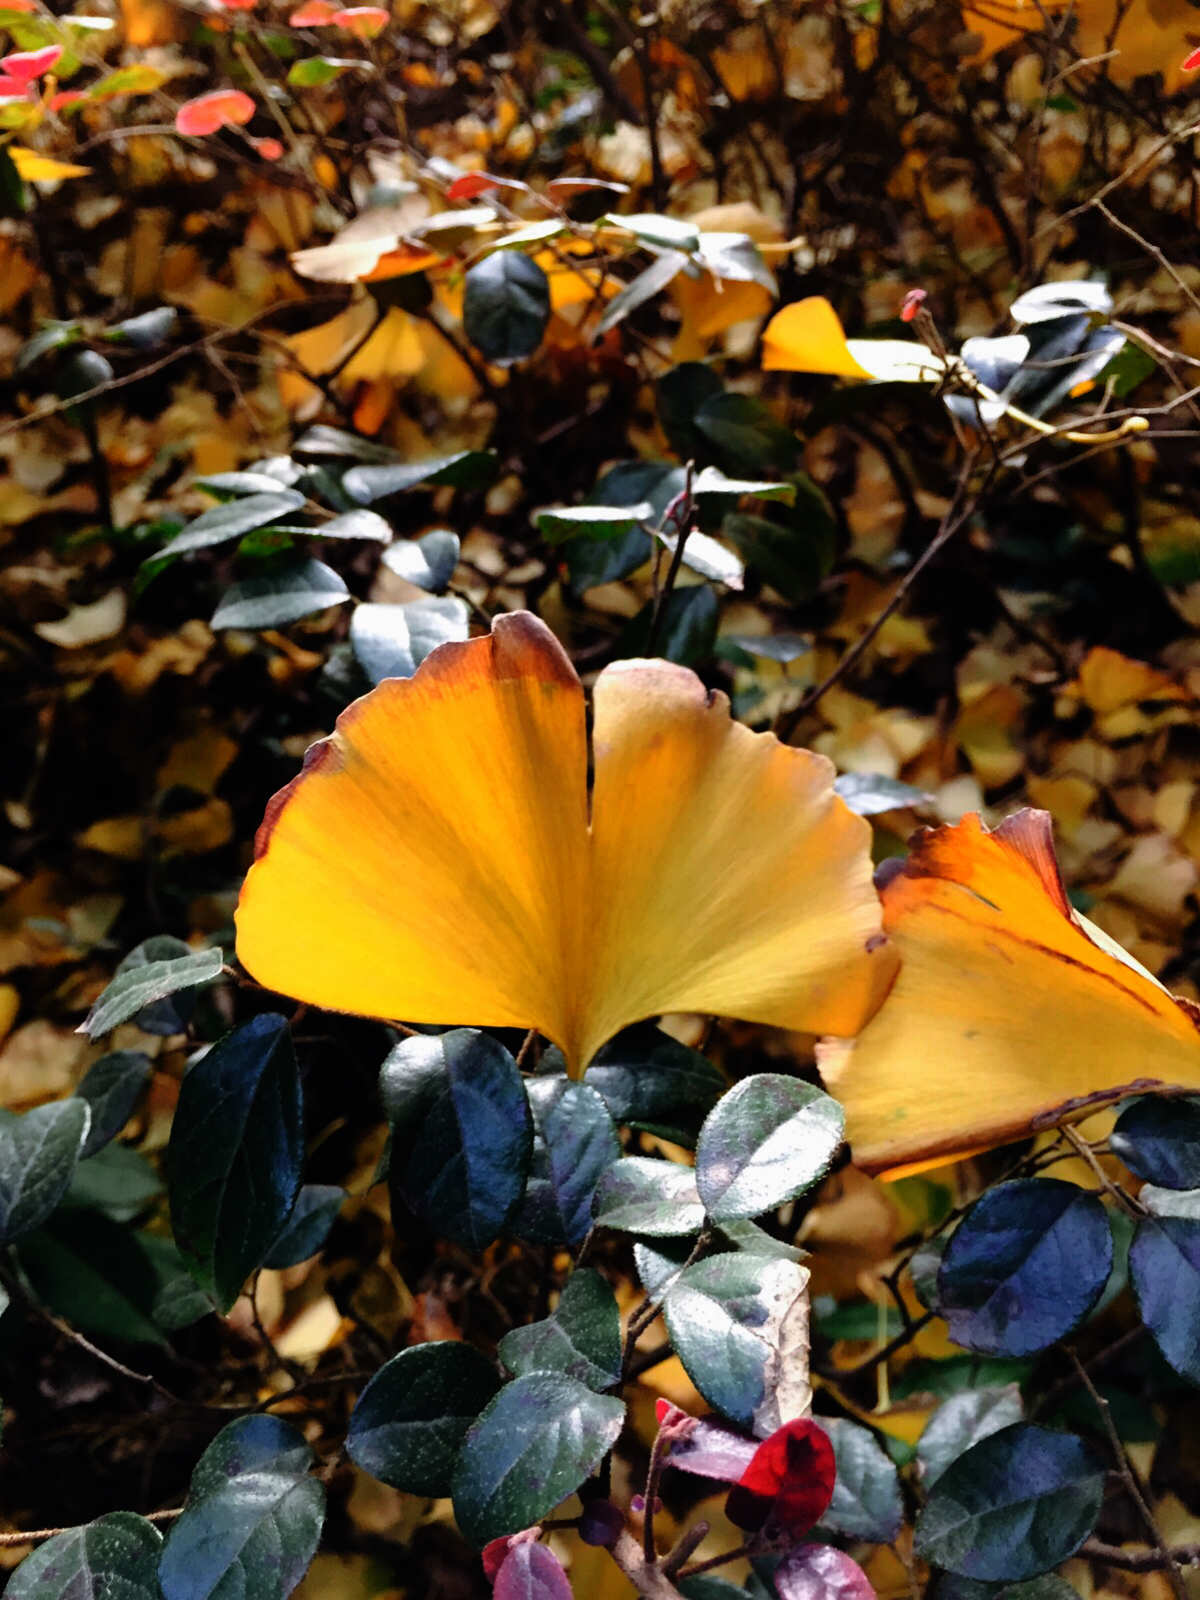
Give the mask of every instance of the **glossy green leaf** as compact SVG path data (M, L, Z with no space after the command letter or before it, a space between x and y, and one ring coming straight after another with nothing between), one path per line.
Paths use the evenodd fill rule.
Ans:
M703 1120L727 1086L724 1075L701 1054L681 1044L648 1022L624 1030L602 1048L584 1074L584 1082L600 1092L615 1122L649 1132L685 1146L693 1147Z
M362 1392L352 1414L345 1443L352 1461L372 1476L400 1490L431 1497L448 1495L465 1433L500 1388L500 1378L492 1364L465 1342L447 1340L410 1346L382 1366Z
M9 1600L160 1600L157 1570L163 1539L152 1523L131 1512L117 1511L79 1527L68 1529L47 1540L28 1556L11 1576L4 1591Z
M717 1222L760 1215L812 1187L824 1175L842 1141L845 1116L836 1101L813 1086L780 1074L759 1074L741 1080L717 1104L700 1131L696 1155L696 1186L709 1216Z
M617 654L623 658L643 656L651 652L683 665L699 665L711 657L716 638L719 610L717 598L706 584L676 587L666 600L653 641L651 629L654 608L651 602L630 622L619 641Z
M945 1400L929 1419L918 1442L917 1453L926 1487L931 1486L953 1461L973 1444L1002 1428L1022 1420L1024 1412L1019 1387L1014 1384L998 1388L979 1388L964 1391Z
M301 1580L315 1553L324 1519L324 1486L310 1474L314 1455L297 1428L271 1415L241 1417L223 1428L204 1453L194 1470L183 1513L171 1527L158 1568L164 1600L285 1600Z
M1175 1190L1200 1188L1200 1097L1161 1098L1144 1095L1127 1105L1118 1117L1110 1139L1112 1150L1135 1175L1157 1186Z
M903 1507L896 1467L870 1430L846 1419L825 1419L820 1420L833 1445L837 1464L837 1475L832 1502L821 1520L822 1529L847 1537L885 1543L895 1539L903 1520Z
M621 1148L614 1122L601 1096L588 1084L569 1082L563 1075L532 1079L525 1085L536 1132L529 1177L522 1205L511 1226L519 1237L542 1243L579 1246L591 1228L593 1200L602 1175L620 1158Z
M93 1038L101 1036L159 1001L213 982L223 970L224 958L220 948L211 948L164 960L134 962L128 957L93 1006L79 1032L84 1032Z
M647 267L640 272L609 301L597 325L597 336L602 336L635 310L664 290L687 264L687 256L675 250L666 250Z
M533 519L539 531L549 543L555 544L584 535L591 539L616 540L653 518L653 509L649 502L642 501L626 506L586 505L549 508L535 513Z
M343 484L348 494L359 504L369 504L421 485L477 489L490 483L497 469L497 458L494 452L483 450L463 450L450 455L411 461L355 466L344 475Z
M531 258L517 251L496 251L469 268L464 281L463 324L467 338L486 360L503 368L531 356L540 346L551 310L549 283L545 273Z
M107 341L130 345L138 351L152 349L164 343L178 328L179 313L173 306L160 306L110 325L102 335Z
M388 1178L395 1196L439 1233L477 1250L488 1246L503 1229L520 1201L531 1158L533 1125L524 1085L511 1054L492 1036L474 1029L457 1029L438 1036L416 1035L401 1041L388 1056L381 1071L380 1090L392 1137Z
M190 523L158 553L160 557L172 557L229 543L254 530L265 527L305 505L305 496L297 491L278 486L268 492L252 493L210 508Z
M447 529L436 529L415 540L401 540L391 545L384 553L383 564L397 576L419 588L438 593L445 589L452 579L459 559L460 543L458 535Z
M871 816L892 810L927 804L932 797L918 788L882 774L851 772L839 776L835 781L834 790L857 815Z
M500 1358L512 1373L519 1375L540 1371L563 1372L600 1392L613 1386L620 1381L622 1345L619 1311L612 1289L599 1273L584 1267L571 1273L551 1316L533 1324L511 1330L499 1343Z
M343 512L323 523L318 523L306 531L319 538L355 540L363 539L388 545L393 537L393 531L389 523L377 513L365 508L358 508Z
M300 1189L291 1213L273 1242L262 1264L271 1269L286 1269L309 1259L320 1251L346 1198L346 1191L339 1186L307 1184Z
M1200 1346L1195 1333L1200 1324L1200 1204L1193 1215L1151 1215L1139 1221L1129 1251L1129 1273L1143 1320L1167 1362L1189 1382L1200 1385ZM1200 1195L1168 1190L1170 1197L1200 1201Z
M6 1111L0 1114L0 1244L7 1244L38 1227L59 1205L73 1176L90 1124L90 1110L86 1102L75 1097L38 1106L19 1116Z
M732 1421L761 1438L805 1409L808 1399L806 1351L808 1329L807 1270L789 1260L740 1251L711 1256L686 1268L666 1286L663 1309L671 1342L693 1383L707 1401Z
M1030 1578L1056 1568L1079 1548L1095 1526L1104 1493L1105 1469L1087 1445L1074 1436L1018 1422L984 1438L951 1463L934 1485L916 1524L915 1549L920 1558L965 1577L994 1582Z
M60 1211L41 1228L21 1239L18 1250L22 1268L40 1301L81 1331L99 1340L158 1345L166 1343L154 1313L160 1284L154 1261L143 1247L142 1237L125 1226L93 1211Z
M447 642L467 640L469 633L469 615L465 603L456 597L432 597L400 604L369 603L356 606L351 620L350 639L357 660L373 684L395 677L410 677L430 651Z
M624 215L610 214L601 219L603 224L629 230L643 243L652 247L694 253L699 247L700 233L694 224L685 220L654 213L635 213Z
M756 396L732 391L723 391L705 400L694 414L694 425L721 459L735 472L759 472L772 469L786 470L795 464L799 449L798 441L792 432L778 423L765 403Z
M464 1535L478 1547L501 1535L514 1533L544 1518L596 1470L621 1432L626 1406L616 1398L599 1395L566 1374L541 1372L519 1377L504 1386L465 1436L454 1479L453 1496L456 1519Z
M166 1171L173 1229L177 1243L195 1278L223 1311L232 1306L249 1274L262 1264L291 1211L299 1189L303 1147L302 1104L297 1064L286 1017L266 1012L223 1037L190 1067L182 1082L166 1158Z
M693 1170L670 1161L647 1157L623 1157L607 1169L596 1190L594 1208L595 1222L600 1226L653 1237L671 1237L696 1233L703 1225L705 1214L697 1189Z
M211 620L212 629L236 628L249 630L281 627L346 601L350 592L337 573L319 561L308 559L281 566L272 572L240 581L226 590Z

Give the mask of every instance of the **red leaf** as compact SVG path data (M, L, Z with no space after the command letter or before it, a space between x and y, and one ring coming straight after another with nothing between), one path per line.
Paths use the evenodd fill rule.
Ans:
M183 135L202 136L212 134L227 124L244 125L253 117L256 107L250 96L241 91L228 89L213 91L187 101L178 109L175 120L176 131Z
M74 90L64 90L54 94L49 103L50 112L57 112L70 105L86 100L88 96L84 91ZM0 93L5 92L0 88Z
M810 1419L798 1419L774 1431L756 1450L751 1461L727 1499L726 1510L732 1521L747 1529L760 1529L769 1521L783 1532L798 1538L814 1526L831 1502L836 1475L835 1455L827 1434Z
M1182 69L1186 71L1191 71L1200 70L1200 47L1189 53L1182 64Z
M510 1536L505 1535L494 1539L486 1544L480 1554L485 1574L489 1582L494 1582L509 1552Z
M271 137L256 138L250 136L249 143L264 160L274 161L279 160L284 154L284 145L278 140Z
M773 1577L774 1586L781 1600L876 1600L875 1592L862 1569L847 1555L831 1546L811 1544L802 1546L790 1553L777 1569Z
M364 6L337 10L329 20L334 24L352 33L360 39L369 40L378 36L391 20L389 12L379 7Z
M7 98L26 98L28 90L26 84L18 79L6 76L0 74L0 97Z
M289 26L298 28L322 26L330 23L335 15L337 8L327 0L309 0L291 13L288 19Z
M38 50L10 54L0 59L0 71L23 84L30 83L55 66L63 53L62 45L50 45Z
M445 193L448 200L466 200L496 189L507 186L505 181L481 171L473 171L464 174L453 182Z
M537 1543L519 1543L511 1549L502 1564L494 1582L493 1600L573 1600L571 1588L561 1565L547 1546Z

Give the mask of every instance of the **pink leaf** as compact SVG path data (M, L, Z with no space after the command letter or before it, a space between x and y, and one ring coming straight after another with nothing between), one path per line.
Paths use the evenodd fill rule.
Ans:
M339 10L334 13L330 20L334 24L350 32L360 39L369 40L378 36L391 20L389 12L380 7L363 6Z
M494 1582L493 1600L573 1600L571 1588L561 1565L547 1546L537 1543L521 1543L513 1546L501 1566Z
M308 0L288 17L288 25L296 28L324 26L330 23L335 15L337 8L327 0Z
M10 54L0 59L0 72L25 84L31 83L56 65L63 53L62 45L50 45L38 50Z
M831 1546L810 1544L798 1547L789 1554L776 1570L773 1581L780 1600L876 1600L875 1592L862 1569L847 1555Z
M183 135L198 136L210 135L228 124L243 125L253 117L256 107L250 96L240 90L216 90L187 101L178 109L175 120L176 131Z
M270 137L256 138L251 136L249 143L263 159L270 161L278 160L285 154L283 144L277 139Z
M687 1438L673 1445L668 1460L669 1465L694 1474L736 1483L749 1466L758 1448L757 1443L721 1425L698 1420Z
M28 86L18 79L6 76L0 76L0 97L11 98L17 97L26 99L28 92Z

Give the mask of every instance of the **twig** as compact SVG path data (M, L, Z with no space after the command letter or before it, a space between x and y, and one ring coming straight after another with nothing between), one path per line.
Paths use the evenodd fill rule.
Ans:
M1131 1499L1142 1517L1160 1558L1161 1570L1165 1571L1177 1600L1188 1600L1187 1590L1180 1567L1157 1525L1136 1473L1113 1422L1108 1401L1101 1395L1074 1350L1068 1346L1067 1352L1081 1381L1098 1410L1123 1482Z
M0 1533L0 1548L18 1547L28 1543L42 1542L65 1533L74 1531L75 1525L39 1529L20 1532ZM142 1514L145 1520L152 1522L170 1521L182 1514L183 1506Z
M1173 1567L1194 1567L1200 1565L1200 1543L1170 1547L1165 1552L1158 1550L1134 1553L1093 1538L1086 1541L1078 1552L1080 1556L1126 1571L1136 1573L1169 1570Z

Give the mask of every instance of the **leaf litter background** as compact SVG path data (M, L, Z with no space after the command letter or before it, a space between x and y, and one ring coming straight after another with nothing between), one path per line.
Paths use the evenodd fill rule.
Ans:
M410 460L488 448L497 457L490 485L419 485L384 506L394 542L449 527L462 539L451 587L475 619L526 604L551 622L584 673L644 646L649 567L597 541L557 544L532 518L543 507L648 496L645 476L597 496L596 480L612 463L686 458L749 478L791 475L801 487L794 515L751 500L721 533L731 586L684 567L659 645L732 693L740 715L829 755L841 770L911 785L881 797L876 852L894 854L915 825L1032 804L1050 810L1075 903L1179 993L1198 995L1200 529L1191 377L1200 358L1200 267L1185 58L1200 34L1188 5L1051 8L1036 35L1004 8L664 4L643 28L616 6L397 2L380 37L289 28L287 10L129 1L89 9L115 26L73 35L62 86L110 88L14 133L21 144L89 175L15 186L0 225L0 663L6 734L0 959L0 1103L19 1111L69 1091L100 1051L74 1031L126 952L153 934L232 947L231 914L262 807L355 688L347 635L357 605L422 599L371 539L298 545L339 574L351 599L278 629L213 628L214 611L257 552L227 544L172 563L146 586L143 561L214 501L193 480L288 454L313 423L354 430ZM354 284L379 262L380 241L292 268L293 252L321 250L377 187L418 182L425 216L445 211L455 168L545 184L583 175L629 186L603 204L750 236L764 246L783 301L826 294L851 332L898 336L905 293L919 285L948 344L1001 330L1015 294L1046 278L1105 277L1120 320L1145 336L1121 378L1152 427L1116 451L1035 445L1005 472L846 676L809 707L805 697L879 613L953 501L962 452L940 401L913 386L864 387L761 371L756 342L774 297L758 283L679 279L602 332L603 307L632 272L559 277L544 340L531 360L491 366L465 340L456 270L414 255L379 294ZM322 1259L262 1276L257 1310L281 1357L323 1377L374 1369L391 1349L435 1337L495 1343L509 1321L544 1315L555 1262L500 1244L484 1257L392 1233L372 1174L381 1149L373 1078L388 1041L377 1026L324 1016L302 1025L312 1180L352 1191ZM56 1525L115 1508L175 1505L216 1423L199 1407L165 1406L43 1326L0 1358L39 1382L6 1396L0 1503L16 1525ZM895 1242L955 1196L961 1172L884 1187L843 1171L799 1223L812 1259L819 1353L831 1370L852 1368L887 1324L881 1284ZM477 1565L451 1532L447 1505L399 1495L343 1464L333 1471L330 1526L304 1594L487 1593ZM245 1402L266 1376L248 1301L222 1325L209 1316L147 1362L197 1402ZM1133 1448L1171 1540L1194 1538L1200 1505L1194 1400L1140 1413ZM184 1061L181 1035L124 1025L109 1044L152 1057L149 1092L125 1134L144 1185L131 1210L157 1224L158 1168ZM852 1391L884 1430L911 1445L930 1411L931 1363L952 1350L936 1320L893 1368L891 1393ZM723 445L689 431L665 374L707 360L729 393L764 403ZM28 341L48 319L71 323L117 378L83 418L53 394L65 350L31 360ZM808 1043L724 1024L710 1047L728 1073L787 1068ZM180 104L234 83L254 99L253 121L203 138L174 132ZM12 51L38 47L62 29L24 6L0 13ZM312 1440L340 1439L356 1384L348 1378L308 1417ZM674 1361L645 1374L645 1434L657 1395L697 1404ZM1080 1592L1159 1592L1160 1575L1090 1574L1077 1562ZM616 1571L575 1550L576 1592L622 1593ZM903 1567L884 1549L869 1569L880 1592L907 1592ZM146 312L160 314L142 342L103 331ZM217 989L199 1002L232 1018L232 994ZM274 118L262 89L292 75Z

